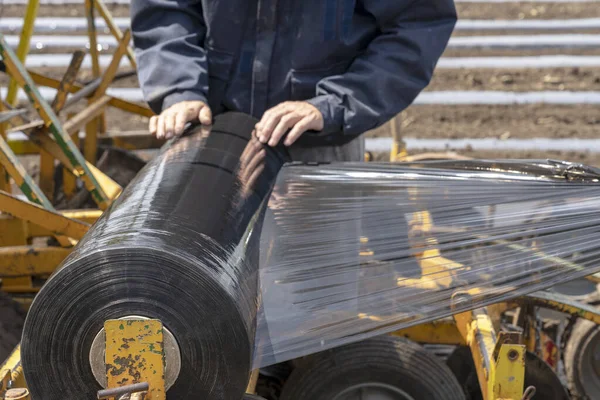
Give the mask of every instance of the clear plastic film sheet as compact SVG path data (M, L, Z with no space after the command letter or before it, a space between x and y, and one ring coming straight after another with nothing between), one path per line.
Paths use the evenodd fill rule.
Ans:
M419 164L381 164L369 163L287 166L280 172L272 194L262 234L260 276L262 291L262 311L259 315L254 366L258 367L272 364L450 315L454 313L513 298L600 271L600 189L597 171L588 167L551 161L444 161Z

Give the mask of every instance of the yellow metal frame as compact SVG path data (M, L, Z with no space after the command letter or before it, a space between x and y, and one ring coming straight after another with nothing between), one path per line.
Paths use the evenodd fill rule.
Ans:
M104 325L106 336L105 342L106 346L105 357L108 388L117 388L127 385L145 382L149 384L149 391L144 395L144 400L166 400L165 377L165 358L163 342L163 324L158 320L136 319L132 320L107 320Z

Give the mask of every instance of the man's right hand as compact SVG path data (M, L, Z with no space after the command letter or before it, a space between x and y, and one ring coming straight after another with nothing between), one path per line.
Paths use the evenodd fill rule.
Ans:
M154 135L159 139L169 139L175 136L182 135L186 122L199 121L204 125L212 125L212 114L208 105L200 101L183 101L172 106L162 111L160 115L151 117L149 124L150 133Z

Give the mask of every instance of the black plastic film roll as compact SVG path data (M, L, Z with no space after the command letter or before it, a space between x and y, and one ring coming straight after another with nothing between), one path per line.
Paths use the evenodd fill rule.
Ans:
M93 398L99 387L89 365L90 346L106 320L134 316L160 319L177 341L181 357L181 370L177 379L167 394L169 399L242 399L252 362L257 306L257 278L259 239L264 211L273 183L284 160L283 153L261 145L251 134L257 120L243 114L229 113L218 116L210 132L199 129L166 145L158 156L144 168L118 199L93 227L41 290L32 305L27 318L22 339L22 359L27 381L34 400L77 400Z

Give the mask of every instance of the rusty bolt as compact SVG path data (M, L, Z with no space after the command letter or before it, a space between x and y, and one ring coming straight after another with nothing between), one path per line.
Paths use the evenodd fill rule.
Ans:
M507 356L510 361L515 361L517 360L519 356L519 352L518 351L513 349L509 351Z
M23 388L18 388L14 389L10 389L6 392L5 397L6 400L22 400L29 399L29 393L27 389Z

